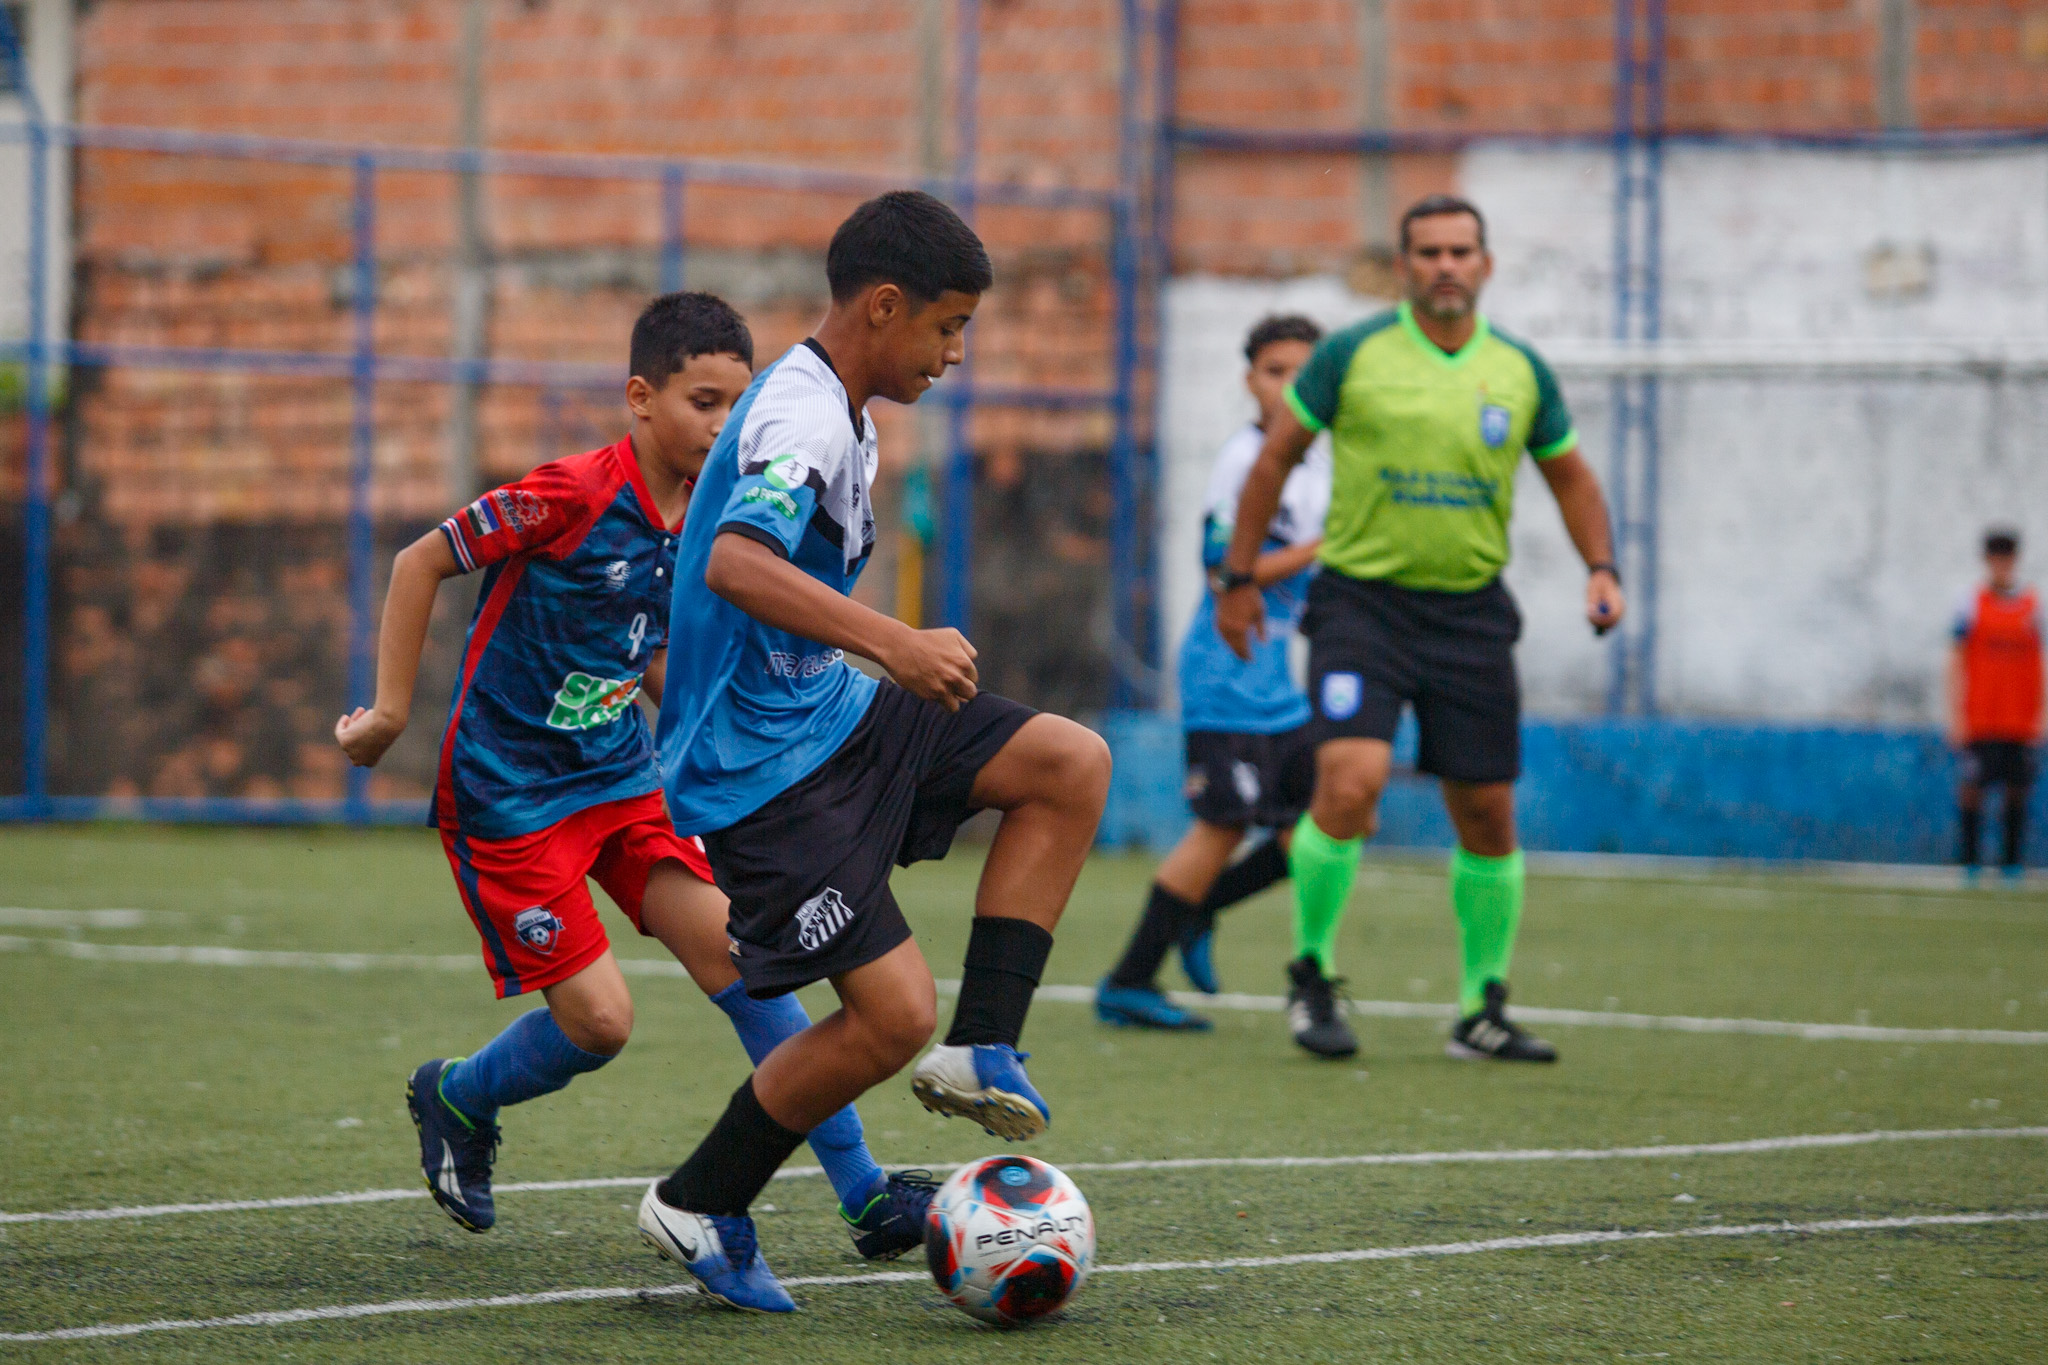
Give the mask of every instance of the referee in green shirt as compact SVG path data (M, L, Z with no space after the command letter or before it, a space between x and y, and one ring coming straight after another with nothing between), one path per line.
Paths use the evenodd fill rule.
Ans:
M1357 1044L1336 1000L1331 959L1338 925L1391 768L1391 743L1403 705L1413 705L1420 730L1419 770L1437 776L1458 838L1448 884L1462 939L1461 1016L1447 1048L1452 1057L1552 1062L1556 1050L1506 1020L1507 972L1523 900L1524 867L1514 825L1513 784L1520 772L1520 694L1512 650L1522 625L1514 600L1502 582L1517 464L1525 450L1535 459L1587 569L1586 617L1601 632L1620 623L1624 608L1602 488L1582 455L1554 375L1531 347L1490 327L1476 301L1492 267L1480 211L1464 200L1438 194L1413 205L1400 222L1405 298L1398 307L1323 339L1286 394L1290 415L1272 425L1241 494L1232 544L1214 578L1218 631L1243 658L1264 614L1251 572L1286 476L1325 428L1333 434L1334 482L1319 564L1302 627L1310 642L1311 699L1319 734L1313 803L1294 831L1289 865L1296 892L1296 960L1290 963L1290 1027L1298 1043L1321 1056L1349 1056Z

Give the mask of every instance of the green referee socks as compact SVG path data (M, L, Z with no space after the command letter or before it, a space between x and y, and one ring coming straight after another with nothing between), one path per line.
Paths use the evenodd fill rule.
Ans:
M1334 948L1342 914L1357 872L1362 839L1337 840L1328 835L1305 813L1294 828L1289 855L1289 867L1296 895L1295 936L1296 957L1313 955L1325 977L1334 975Z
M1461 1014L1469 1016L1484 1008L1484 984L1491 979L1506 980L1524 899L1525 879L1524 856L1521 849L1500 858L1474 854L1460 847L1452 855L1449 872L1450 898L1461 929L1463 968L1460 1004Z

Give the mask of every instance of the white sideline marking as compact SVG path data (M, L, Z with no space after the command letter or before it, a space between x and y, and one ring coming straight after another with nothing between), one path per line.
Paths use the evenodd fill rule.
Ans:
M12 927L80 929L129 929L141 927L148 921L184 922L184 914L153 912L138 909L118 908L78 910L72 909L45 909L21 907L0 907L0 925Z
M1677 1016L1516 1006L1517 1020L1559 1026L1788 1037L1809 1041L1852 1041L1927 1044L1954 1043L2048 1046L2048 1032L1958 1028L1913 1028L1750 1019ZM290 968L353 971L400 969L463 972L482 970L482 959L474 954L406 955L258 950L204 946L95 944L73 940L0 935L0 952L42 950L77 960L139 964ZM1170 998L1191 1008L1284 1013L1285 997L1229 993L1211 996L1175 991ZM1350 1000L1350 1012L1367 1017L1452 1020L1456 1007L1432 1002ZM617 963L626 975L685 977L683 967L674 960L620 957ZM1095 987L1051 984L1038 987L1035 999L1070 1004L1093 1004ZM941 993L957 994L959 981L944 978L935 983Z
M1322 1156L1210 1157L1063 1163L1062 1169L1075 1172L1121 1172L1215 1168L1299 1168L1654 1159L1849 1147L1882 1143L2007 1138L2048 1138L2048 1126L1917 1130L1878 1130L1685 1144L1663 1144L1614 1148L1502 1149ZM428 1198L425 1188L411 1187L313 1196L0 1214L0 1223L75 1222L144 1218L189 1213L230 1212L385 1202ZM636 1176L499 1184L495 1193L554 1191L645 1186L654 1176ZM819 1166L781 1168L775 1179L809 1178L823 1173ZM952 1170L958 1166L939 1165L934 1170Z
M1288 1255L1099 1265L1092 1273L1105 1274L1255 1269L1455 1256L1489 1252L1705 1238L1727 1238L1763 1235L1799 1235L2048 1221L2048 1210L1765 1223L1666 1230L1595 1230L1443 1243L1379 1247ZM660 1286L618 1286L439 1300L419 1299L260 1312L202 1319L176 1319L0 1334L0 1342L36 1342L134 1336L154 1332L242 1326L274 1326L400 1314L694 1295L693 1284ZM893 1271L854 1275L783 1278L785 1287L829 1287L912 1282L929 1278L923 1271Z
M1855 1041L1909 1043L1961 1043L2048 1046L2048 1032L1957 1028L1910 1028L1735 1018L1654 1015L1620 1012L1517 1006L1511 1012L1517 1021L1572 1027L1597 1027L1692 1033L1790 1037L1810 1041ZM1286 1009L1286 997L1227 993L1211 996L1190 992L1169 992L1173 1001L1192 1008L1279 1013ZM1457 1012L1454 1005L1432 1002L1350 1000L1349 1012L1367 1017L1454 1020ZM1034 999L1093 1004L1096 988L1067 985L1040 985ZM956 983L940 982L942 989Z

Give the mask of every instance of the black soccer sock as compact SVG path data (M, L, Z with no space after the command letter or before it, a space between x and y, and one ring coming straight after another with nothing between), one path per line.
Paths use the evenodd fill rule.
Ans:
M1114 986L1140 988L1151 987L1166 954L1186 926L1196 921L1202 912L1197 907L1155 883L1151 888L1149 900L1124 954L1108 978Z
M1288 858L1278 838L1268 838L1240 860L1224 869L1199 908L1210 917L1258 893L1289 876Z
M1050 932L1024 919L979 915L974 919L964 962L961 987L954 1020L945 1043L949 1046L988 1044L1016 1045L1054 939Z
M2003 821L2003 865L2008 868L2020 867L2024 860L2026 811L2029 788L2016 784L2009 784L2004 794Z
M670 1207L708 1215L741 1216L807 1135L787 1129L770 1117L757 1099L751 1075L733 1094L726 1110L690 1158L659 1184L658 1195Z
M1958 862L1965 867L1976 867L1980 862L1982 809L1959 805L1959 821L1960 837Z

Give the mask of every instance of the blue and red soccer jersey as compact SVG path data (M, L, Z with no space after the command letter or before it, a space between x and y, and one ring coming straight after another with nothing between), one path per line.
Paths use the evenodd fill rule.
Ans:
M710 881L700 848L676 837L663 807L650 732L636 700L650 657L666 645L677 534L662 522L628 439L611 446L549 463L465 507L440 526L460 567L485 573L443 737L433 815L501 997L536 989L575 975L609 947L585 883L594 874L638 927L641 895L654 864L671 857Z
M634 700L652 654L666 645L677 536L660 519L628 440L543 465L515 483L493 490L442 523L441 530L463 570L485 569L442 744L433 823L484 839L531 833L599 802L640 795L660 789L649 730Z

